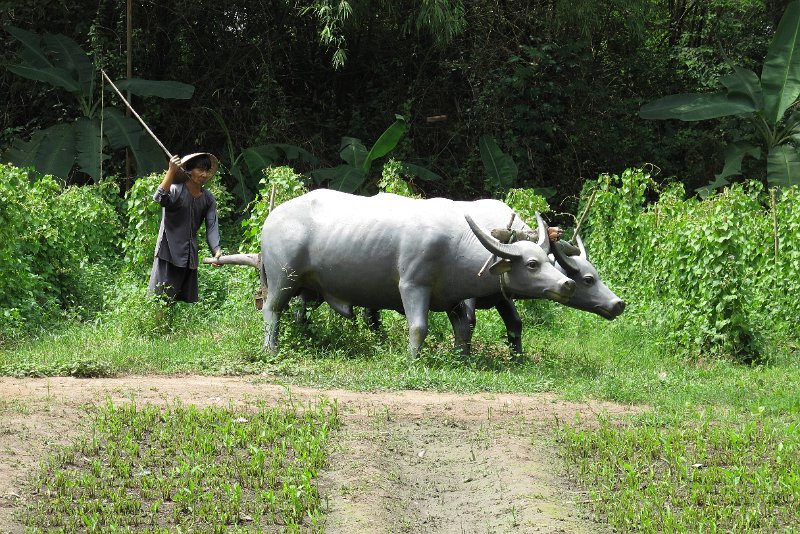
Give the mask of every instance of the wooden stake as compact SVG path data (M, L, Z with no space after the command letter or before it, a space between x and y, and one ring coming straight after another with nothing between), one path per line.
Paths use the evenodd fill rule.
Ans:
M592 194L577 224L571 240L574 240L579 233L581 227L588 213L594 202L597 190L595 189Z
M774 251L775 261L777 264L779 253L779 243L778 226L777 207L776 194L777 188L771 188L770 193L771 205L773 217L774 247Z
M274 206L274 201L276 190L276 185L273 183L271 187L271 190L269 203L268 214L273 210Z

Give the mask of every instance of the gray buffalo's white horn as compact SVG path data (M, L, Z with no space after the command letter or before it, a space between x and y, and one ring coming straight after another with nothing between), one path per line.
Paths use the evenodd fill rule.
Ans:
M588 261L586 250L580 235L576 235L576 239L580 252L580 257Z
M259 268L259 254L232 254L230 255L223 255L218 258L203 258L202 262L205 264L232 265L244 265Z
M548 234L548 227L544 222L539 212L536 212L537 225L538 233L538 238L537 242L544 251L548 255L550 251L550 242Z
M520 253L515 246L502 243L493 237L476 223L468 214L464 214L465 218L471 229L483 246L495 255L507 259L512 259L520 257Z
M579 267L568 254L564 247L563 242L559 241L551 246L551 251L556 260L566 272L569 276L581 272Z

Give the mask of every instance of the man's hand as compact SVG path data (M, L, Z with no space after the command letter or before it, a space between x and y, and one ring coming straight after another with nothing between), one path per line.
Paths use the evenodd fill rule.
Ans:
M181 168L181 163L180 158L178 155L174 155L169 161L169 171L176 172L180 170Z
M216 259L218 259L222 254L221 248L219 248L214 252L214 256L212 256ZM216 267L220 267L223 265L220 263L215 263L211 264L214 265Z
M551 242L558 242L563 235L563 230L559 227L548 227L548 236Z

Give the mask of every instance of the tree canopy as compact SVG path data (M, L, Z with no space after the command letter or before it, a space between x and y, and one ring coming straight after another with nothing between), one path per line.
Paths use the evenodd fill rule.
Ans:
M670 94L710 91L734 64L757 71L788 2L744 0L632 0L569 1L563 0L418 0L210 1L132 2L132 75L141 79L182 82L196 88L190 100L165 100L150 96L133 97L133 105L173 154L203 149L221 154L229 171L241 149L268 144L297 147L316 157L293 161L303 172L340 165L342 137L355 138L369 147L400 114L407 127L392 156L435 173L442 179L414 181L424 194L469 198L494 194L498 182L487 173L480 150L492 141L516 166L512 187L532 187L555 195L557 203L578 193L585 179L650 162L684 182L689 190L708 183L722 166L724 145L735 140L739 117L690 124L640 119L640 105ZM125 79L126 12L124 3L106 0L57 4L30 1L0 1L0 24L39 34L63 35L77 42L95 66L116 79ZM44 127L77 121L83 110L50 85L23 78L7 68L0 70L0 86L7 97L0 100L0 150ZM7 29L0 33L0 61L13 65L20 44ZM124 174L124 161L116 156L103 163L106 173ZM718 137L719 121L724 121L730 140ZM380 173L374 169L364 184L376 183ZM70 178L79 183L83 178L77 165ZM745 169L754 179L762 169ZM124 112L121 103L108 93L114 105Z

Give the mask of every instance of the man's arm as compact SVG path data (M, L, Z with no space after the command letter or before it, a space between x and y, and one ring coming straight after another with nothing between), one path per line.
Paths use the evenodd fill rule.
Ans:
M170 159L168 169L157 189L153 197L154 201L166 207L171 203L170 188L178 174L179 173L184 172L180 165L180 157L176 155Z
M215 258L218 258L221 254L219 227L218 217L215 198L209 192L210 203L206 212L205 218L206 234L206 238L209 248Z

